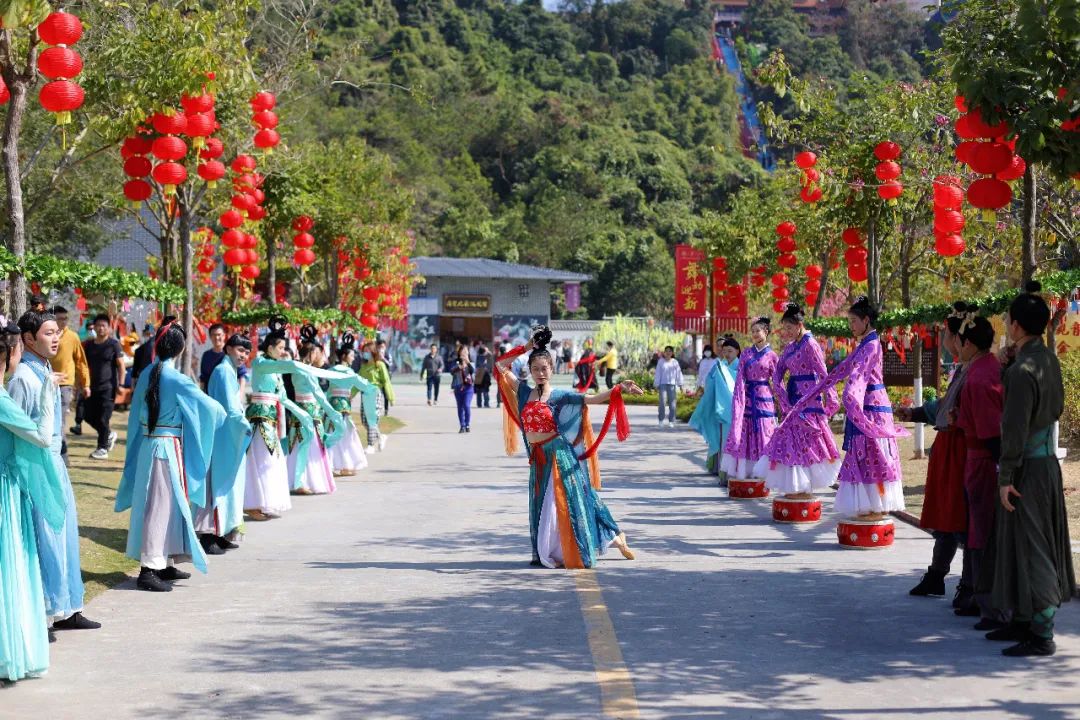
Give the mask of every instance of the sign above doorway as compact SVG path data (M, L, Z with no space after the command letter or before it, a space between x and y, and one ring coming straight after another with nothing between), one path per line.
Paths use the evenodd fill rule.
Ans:
M454 313L486 314L491 312L491 296L485 295L444 294L443 297L443 313Z

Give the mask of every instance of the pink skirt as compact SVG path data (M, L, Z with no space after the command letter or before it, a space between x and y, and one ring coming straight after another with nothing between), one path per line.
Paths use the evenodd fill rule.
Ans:
M353 472L367 467L368 463L363 443L360 438L351 417L344 413L342 417L346 427L344 434L341 440L328 451L332 469L336 473L346 473Z
M290 491L290 475L286 458L281 451L271 454L260 433L256 432L249 447L246 466L246 479L244 501L244 509L256 509L266 514L280 515L291 508Z
M307 464L299 479L299 487L307 490L313 494L330 494L336 491L336 486L329 461L329 457L320 437L316 435L308 449ZM290 479L295 477L295 465L297 461L298 450L294 449L288 457L287 465Z

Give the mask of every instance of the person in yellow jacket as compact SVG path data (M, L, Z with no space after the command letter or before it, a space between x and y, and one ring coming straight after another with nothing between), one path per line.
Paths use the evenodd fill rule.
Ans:
M599 358L597 362L600 369L604 370L605 374L605 381L608 389L612 389L614 376L618 368L618 355L613 342L609 340L606 344L607 348L606 354Z
M62 412L62 428L67 428L67 416L72 407L76 389L84 398L90 395L89 367L81 341L77 333L68 328L69 313L67 309L61 306L55 306L52 311L61 330L59 349L57 355L50 361L53 372L65 375L60 385ZM65 437L62 447L62 457L67 465L67 446Z

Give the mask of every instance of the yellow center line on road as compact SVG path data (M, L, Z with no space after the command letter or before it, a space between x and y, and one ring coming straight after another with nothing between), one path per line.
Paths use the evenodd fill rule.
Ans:
M624 662L612 622L594 571L588 570L574 571L577 594L586 628L588 642L601 692L603 717L621 720L635 720L639 718L639 710L633 682L629 671Z

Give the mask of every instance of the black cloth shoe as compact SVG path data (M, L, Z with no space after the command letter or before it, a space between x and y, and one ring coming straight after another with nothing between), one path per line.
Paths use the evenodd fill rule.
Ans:
M171 582L179 580L185 580L191 577L190 573L180 570L173 566L169 566L163 570L155 571L157 576L161 579L165 581Z
M215 540L217 546L223 550L229 550L238 549L240 546L236 543L230 541L224 537L217 537Z
M970 604L972 605L962 606L954 609L954 615L961 617L977 617L981 615L981 611L977 604Z
M1022 643L1031 637L1030 629L1028 624L1022 624L1014 623L990 632L986 633L986 639L996 641Z
M952 607L957 608L971 604L973 597L972 589L964 585L958 584L952 602Z
M57 640L54 630L52 628L48 628L48 641L50 644L56 642Z
M163 580L150 568L142 567L137 582L137 588L141 590L155 592L171 592L172 586Z
M1044 638L1032 635L1028 639L1008 648L1002 649L1002 655L1010 657L1021 657L1050 656L1055 654L1056 650L1056 644L1052 639Z
M997 630L1008 626L1003 622L989 618L983 618L978 623L973 626L975 630L983 632Z
M198 540L206 555L225 555L225 550L217 544L216 537L211 535L201 535Z
M468 433L472 432L471 431L471 428L468 426L465 427L465 432Z
M909 591L909 595L922 597L931 596L945 596L945 590L944 575L937 572L929 568L918 584Z
M88 619L80 612L76 612L71 616L63 620L54 622L53 628L59 630L80 630L97 629L101 627L100 623Z
M69 430L71 434L79 436L83 435L82 434L82 430L81 426L72 426Z

